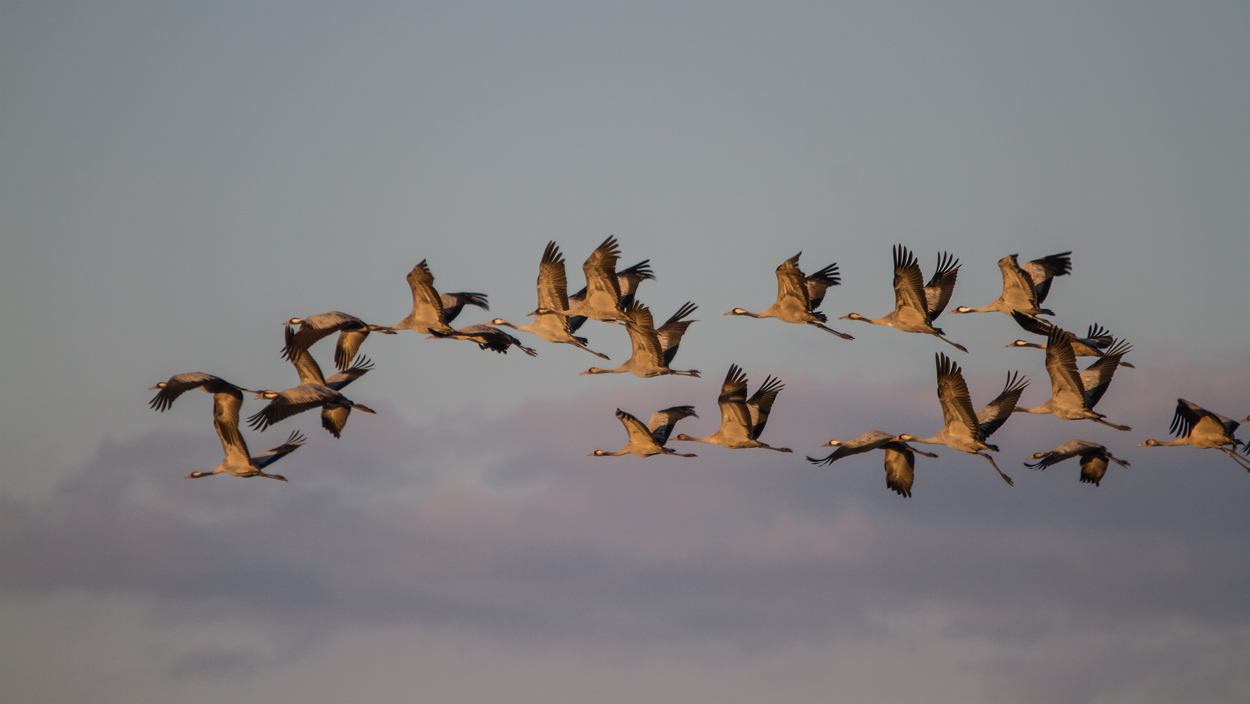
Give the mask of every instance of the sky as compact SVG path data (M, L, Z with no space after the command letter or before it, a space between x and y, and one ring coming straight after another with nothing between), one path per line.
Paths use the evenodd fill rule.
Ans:
M9 702L409 701L958 702L1244 702L1250 695L1250 516L1242 505L1250 475L1215 450L1137 448L1167 434L1178 396L1238 420L1250 413L1250 336L1244 305L1250 182L1250 8L1240 3L627 3L296 3L14 2L0 4L0 343L7 366L0 390L0 694ZM620 240L622 266L648 258L656 274L637 294L662 321L687 300L699 305L674 365L703 377L578 376L601 359L517 332L539 355L499 354L411 333L370 337L362 349L377 366L347 391L378 414L355 414L337 441L308 413L246 438L254 454L303 429L310 441L273 468L291 481L182 478L222 461L207 395L190 392L163 414L148 409L152 385L178 373L203 370L249 388L289 388L296 378L280 354L282 321L336 309L391 325L411 310L405 274L424 258L442 291L485 291L491 311L467 309L456 324L526 319L544 244L560 244L573 290L583 285L579 265L610 234ZM919 458L911 499L887 491L879 453L815 468L802 458L873 429L928 437L940 429L933 355L948 352L962 366L976 407L992 399L1013 369L1031 379L1021 403L1041 405L1049 388L1041 351L1004 347L1025 334L1003 314L943 315L938 323L968 354L933 339L837 318L890 312L893 245L914 250L927 276L941 251L962 261L952 305L985 306L1001 292L997 260L1072 251L1073 273L1055 281L1046 304L1071 331L1099 323L1134 345L1097 410L1132 430L1018 414L994 436L1010 488L981 460L935 445L939 459ZM794 454L678 445L698 458L587 458L626 443L615 408L643 417L671 404L697 407L676 430L701 437L716 430L716 395L729 364L785 381L762 440ZM837 261L843 279L821 306L849 342L808 327L722 315L734 307L760 311L776 298L775 267L799 251L806 272ZM1100 487L1080 484L1074 460L1037 473L1021 461L1076 437L1101 442L1132 467L1112 466ZM581 332L617 365L630 355L624 330L592 321ZM311 350L330 369L329 341Z

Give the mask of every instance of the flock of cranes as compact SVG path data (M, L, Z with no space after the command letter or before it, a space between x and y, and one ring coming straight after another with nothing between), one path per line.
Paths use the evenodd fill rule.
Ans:
M343 389L374 368L372 362L358 351L371 333L394 335L407 329L433 338L471 341L483 349L505 354L512 346L533 357L538 353L499 327L530 333L549 343L567 344L606 360L608 356L590 349L588 339L575 334L588 319L625 327L631 341L631 358L613 369L591 367L581 374L631 373L642 378L673 375L699 377L701 372L671 367L697 305L686 301L657 329L649 308L634 297L641 282L655 278L649 259L617 271L620 250L616 237L608 237L583 264L586 288L568 296L564 257L554 241L548 243L540 259L534 321L519 326L497 317L488 323L455 328L450 325L468 305L489 310L486 294L473 292L439 293L425 259L406 275L413 301L411 313L393 326L377 325L338 311L286 320L283 356L296 368L299 384L283 391L247 389L202 372L180 373L152 387L159 390L149 405L165 412L183 392L198 388L213 395L213 424L224 448L224 461L213 471L191 473L188 478L225 474L287 480L262 470L307 442L301 432L295 430L282 445L252 456L238 427L244 392L269 403L246 420L257 432L307 410L320 409L323 427L338 439L353 410L371 414L375 411L344 396ZM1071 273L1070 251L1019 264L1015 253L999 260L1004 290L994 302L980 308L956 307L951 313L1001 312L1012 317L1028 333L1045 337L1045 344L1018 340L1006 346L1043 348L1052 391L1047 402L1029 409L1018 404L1029 381L1016 372L1009 373L1001 393L976 414L960 366L944 353L936 354L937 390L944 426L930 438L874 430L848 441L829 440L831 455L807 460L824 466L848 456L883 450L887 488L905 497L911 495L916 455L938 457L908 444L936 444L985 458L1006 483L1015 485L988 453L1000 450L986 441L1015 413L1051 414L1065 420L1088 420L1123 431L1132 430L1093 410L1108 388L1131 346L1095 323L1082 338L1040 318L1054 313L1042 307L1054 279ZM762 448L790 454L791 448L773 447L759 440L784 383L770 374L749 397L747 374L735 364L729 367L719 394L720 428L704 438L672 433L679 420L698 417L692 405L675 406L654 412L647 425L619 408L615 413L628 435L628 443L618 451L596 450L589 456L693 456L667 447L668 442L703 442L731 449ZM966 353L965 349L933 324L950 303L960 268L958 259L940 252L934 274L926 285L917 258L903 245L893 247L895 310L874 320L853 312L841 318L931 335ZM841 283L837 263L806 276L799 267L800 252L777 267L778 300L758 314L736 307L724 315L770 318L812 326L848 341L854 337L827 327L828 317L819 310L828 289ZM1240 423L1179 398L1171 428L1174 441L1146 440L1142 447L1180 446L1218 449L1249 471L1250 461L1237 455L1239 445L1250 455L1250 446L1233 437ZM1051 451L1032 454L1024 465L1039 470L1073 457L1080 457L1082 481L1099 485L1110 462L1129 466L1098 443L1074 438ZM336 373L326 378L308 348L337 332L334 354ZM1097 358L1082 371L1077 365L1078 356Z

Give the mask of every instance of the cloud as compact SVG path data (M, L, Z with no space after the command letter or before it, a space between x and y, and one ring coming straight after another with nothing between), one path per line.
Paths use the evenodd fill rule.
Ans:
M313 440L279 465L291 483L224 477L184 480L189 470L215 466L220 449L213 435L164 432L101 446L95 458L41 502L0 504L0 588L11 594L83 593L144 598L174 619L247 620L311 640L337 629L399 623L459 628L497 638L555 640L587 638L629 644L716 642L754 650L852 638L900 638L914 618L937 624L924 639L986 641L1018 653L1045 650L1049 669L1072 666L1045 646L1080 632L1091 650L1170 621L1187 624L1184 636L1162 640L1157 652L1171 652L1188 641L1221 642L1249 629L1247 549L1248 522L1241 499L1250 478L1217 452L1128 449L1141 436L1165 432L1174 399L1159 400L1149 384L1127 384L1118 400L1122 421L1153 430L1132 434L1036 417L1016 417L1004 427L1000 464L1018 479L1010 489L980 460L938 447L941 460L919 459L915 498L905 500L885 490L879 453L815 468L800 459L830 437L850 438L888 421L921 433L941 423L932 389L861 387L850 381L819 383L792 373L766 431L777 444L794 444L796 455L697 446L700 458L589 458L588 450L624 444L615 406L646 416L653 404L642 390L621 390L565 405L534 403L496 421L464 416L413 428L386 412L354 420L339 442L308 426ZM1133 461L1131 469L1114 468L1100 488L1078 484L1076 464L1033 473L1018 466L1023 456L1079 435L1102 438ZM249 671L265 658L210 647L175 658L169 671L190 677ZM715 428L714 381L696 388L702 418L683 421L692 434ZM1250 374L1240 368L1220 409L1243 397ZM248 437L255 451L281 442L284 431ZM1002 380L973 379L974 389L990 389ZM1118 669L1152 658L1122 656ZM996 674L1014 682L1035 675Z

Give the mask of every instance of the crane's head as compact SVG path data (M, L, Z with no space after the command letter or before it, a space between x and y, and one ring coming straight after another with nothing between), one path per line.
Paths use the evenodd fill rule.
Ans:
M167 382L162 381L158 383L149 389L150 390L162 389L167 386Z
M303 319L293 317L287 321L280 324L284 325L298 325L304 322Z
M959 306L949 312L954 313L966 313L973 312L973 309L966 306Z
M740 308L735 308L723 315L753 316L754 317L752 313Z
M266 399L273 399L278 397L281 395L277 392L272 390L261 390L256 393L255 400Z

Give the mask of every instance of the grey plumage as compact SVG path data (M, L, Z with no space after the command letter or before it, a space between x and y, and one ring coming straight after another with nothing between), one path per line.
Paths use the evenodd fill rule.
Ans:
M1105 351L1113 345L1115 340L1110 331L1095 323L1089 326L1086 336L1080 337L1069 331L1064 331L1072 346L1074 353L1077 357L1085 356L1100 357L1105 356ZM1012 311L1011 316L1021 328L1028 332L1048 338L1052 331L1056 326L1049 322L1018 311ZM1017 340L1005 347L1028 347L1046 350L1047 344L1028 342L1024 340ZM1132 364L1121 359L1119 366L1133 368Z
M801 252L777 267L778 294L776 302L760 313L752 313L741 308L735 308L724 315L746 316L756 318L774 318L784 322L811 325L844 339L853 340L853 336L831 329L824 325L827 321L827 316L817 310L823 301L827 288L841 284L837 263L831 264L806 277L797 265Z
M616 272L619 293L621 310L626 310L634 300L637 289L643 280L655 280L654 274L649 265L649 259L622 270ZM570 332L576 332L588 318L579 315L568 318ZM588 288L584 287L576 293L568 296L568 303L574 305L581 303L585 297Z
M1011 254L997 261L1003 280L1003 289L1001 295L989 304L980 308L958 307L951 312L955 313L986 312L998 311L1009 315L1014 311L1021 311L1029 315L1053 315L1053 311L1039 307L1049 293L1051 278L1069 274L1071 267L1069 251L1027 262L1023 267L1017 263L1018 254Z
M422 259L409 273L406 278L409 284L413 299L412 311L406 318L389 329L396 330L413 330L417 332L431 334L438 332L449 333L453 331L449 323L457 316L464 305L474 305L488 310L486 294L465 292L452 294L439 294L433 285L434 279L426 260Z
M927 285L922 285L923 280L919 264L914 255L904 246L896 245L893 250L894 270L893 285L896 303L894 311L881 318L871 319L856 313L850 313L842 318L892 327L901 331L930 334L967 353L965 347L946 338L942 330L933 326L933 321L945 310L956 282L960 265L958 261L945 252L940 254L934 275Z
M515 346L530 356L537 356L537 352L533 349L522 345L518 339L493 326L485 324L477 324L453 330L449 332L432 331L432 337L447 338L470 341L478 344L480 349L494 351L505 355L509 347Z
M185 478L199 478L221 473L239 477L259 476L286 482L285 476L262 472L264 468L293 451L303 444L305 439L299 431L293 432L284 444L254 457L250 456L246 443L238 429L239 415L242 402L242 391L236 388L228 388L214 393L214 425L223 447L224 460L211 472L193 472Z
M1051 414L1067 420L1087 419L1124 431L1130 431L1130 427L1117 425L1106 421L1105 416L1092 410L1108 388L1121 357L1131 349L1131 345L1122 341L1117 342L1086 370L1078 372L1075 355L1071 342L1064 331L1056 327L1051 330L1046 347L1046 368L1052 383L1052 397L1041 405L1033 408L1016 407L1013 411L1037 414Z
M615 452L595 450L588 456L620 456L626 454L633 454L640 457L647 457L661 454L685 457L695 457L695 454L683 454L664 446L672 426L680 419L694 414L692 406L682 406L657 411L651 418L651 427L645 426L634 416L617 408L615 414L627 431L629 438L625 447Z
M572 334L574 320L585 321L584 317L570 317L547 311L568 310L570 301L566 294L567 283L564 258L555 242L549 241L540 260L539 273L536 284L538 307L530 316L536 316L533 322L519 326L500 318L493 319L490 324L496 326L505 326L534 334L545 341L571 345L604 359L608 357L587 347L587 339Z
M895 437L895 441L945 445L954 449L985 458L1008 484L1014 486L1014 481L999 469L991 456L982 453L986 450L998 451L997 447L985 442L1009 417L1023 390L1028 384L1028 380L1014 373L1009 373L1002 392L978 413L974 415L971 399L960 367L943 354L938 352L937 363L938 396L943 410L944 426L937 435L924 439L906 433Z
M1037 461L1031 464L1025 461L1024 466L1039 470L1043 470L1050 466L1074 457L1080 457L1081 474L1079 479L1083 483L1091 483L1098 487L1106 473L1109 459L1124 467L1131 466L1128 462L1114 457L1104 445L1081 439L1073 439L1048 452L1035 453L1028 458Z
M1234 450L1244 443L1233 436L1241 423L1222 415L1210 411L1184 399L1179 399L1170 428L1170 430L1178 439L1165 442L1149 438L1138 447L1169 447L1185 445L1201 449L1218 449L1232 459L1240 466L1250 471L1250 462L1239 457ZM1250 422L1249 418L1241 422Z
M936 454L927 452L913 448L903 442L894 440L894 435L881 431L871 431L849 441L831 440L823 445L837 448L829 455L823 458L806 457L808 461L817 465L829 465L842 458L879 449L884 450L884 464L887 488L904 497L910 497L914 479L915 454L921 454L931 458L938 458Z
M334 375L328 380L323 376L319 366L307 350L300 350L291 344L294 333L289 325L286 329L287 344L286 349L291 350L289 359L299 375L300 382L298 386L279 392L268 390L258 392L256 398L270 399L270 403L248 419L249 427L260 431L291 416L315 408L321 408L322 426L335 437L339 438L352 408L373 414L374 410L345 398L339 391L373 368L369 359L362 357L349 369Z
M681 340L687 328L693 321L682 319L698 308L687 301L658 331L654 326L653 318L649 309L635 300L625 312L626 326L631 342L632 354L627 361L615 369L592 367L581 374L632 373L640 377L647 378L664 375L699 376L698 370L672 370L670 366Z
M341 370L348 368L357 354L361 345L371 332L378 332L388 335L395 335L395 331L388 327L369 324L354 316L336 310L303 318L291 318L283 325L299 327L283 350L283 357L289 360L296 350L307 350L312 344L335 332L339 333L335 351L334 361L337 368Z
M769 375L749 400L746 395L748 380L744 372L735 364L730 367L722 386L718 401L721 417L721 427L710 436L698 438L680 434L673 441L691 441L717 444L730 449L763 448L787 453L792 452L789 448L774 448L758 440L764 429L777 394L785 387L780 380Z

